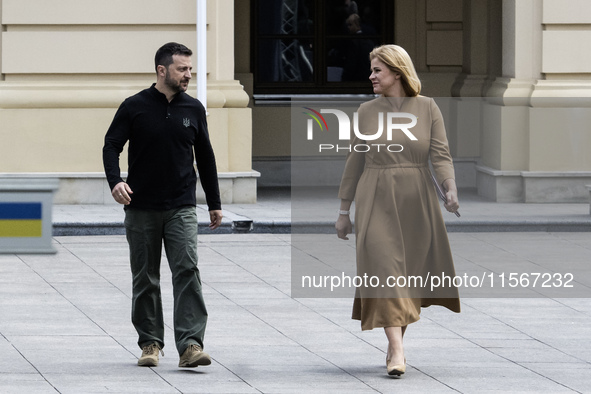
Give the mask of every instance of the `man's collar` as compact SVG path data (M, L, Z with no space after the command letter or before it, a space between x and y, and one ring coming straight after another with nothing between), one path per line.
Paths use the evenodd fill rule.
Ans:
M159 91L156 87L156 83L153 83L149 89L153 94L159 97L163 97L168 103L168 100L165 94ZM172 99L171 102L173 101L182 95L183 92L179 92L175 94Z

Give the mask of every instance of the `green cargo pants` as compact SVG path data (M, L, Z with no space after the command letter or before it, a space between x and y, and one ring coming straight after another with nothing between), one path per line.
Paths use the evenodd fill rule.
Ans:
M174 301L174 330L176 346L180 356L190 344L198 344L202 348L207 319L207 313L202 294L202 286L197 261L197 230L198 226L195 206L190 206L165 211L126 209L125 225L130 251L131 270L133 279L132 302L132 321L139 336L138 343L140 348L156 341L164 348L164 326L160 284L160 267L163 241L172 276Z

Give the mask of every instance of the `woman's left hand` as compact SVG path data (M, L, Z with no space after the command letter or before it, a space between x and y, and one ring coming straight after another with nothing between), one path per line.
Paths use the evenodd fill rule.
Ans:
M459 204L457 192L457 188L454 179L448 179L443 182L443 186L446 191L446 195L447 203L444 204L445 208L450 212L455 213L459 208Z
M349 215L341 215L343 214L339 215L337 220L335 224L335 230L336 228L338 238L345 240L349 240L348 236L347 235L352 233L352 224Z
M459 208L459 204L458 200L457 193L456 191L448 191L446 194L447 201L444 205L447 210L452 213L456 212Z

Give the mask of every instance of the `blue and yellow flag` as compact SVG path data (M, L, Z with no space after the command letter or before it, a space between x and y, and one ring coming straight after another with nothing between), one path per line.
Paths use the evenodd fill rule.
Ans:
M0 237L42 237L42 204L39 202L0 202Z

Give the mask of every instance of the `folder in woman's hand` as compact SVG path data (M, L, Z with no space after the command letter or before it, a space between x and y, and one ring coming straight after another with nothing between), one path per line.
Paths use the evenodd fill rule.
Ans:
M440 186L435 178L431 172L431 178L436 190L439 197L444 203L447 203L447 199L445 193L445 192L441 186ZM456 211L454 212L457 217L461 217L460 212Z

